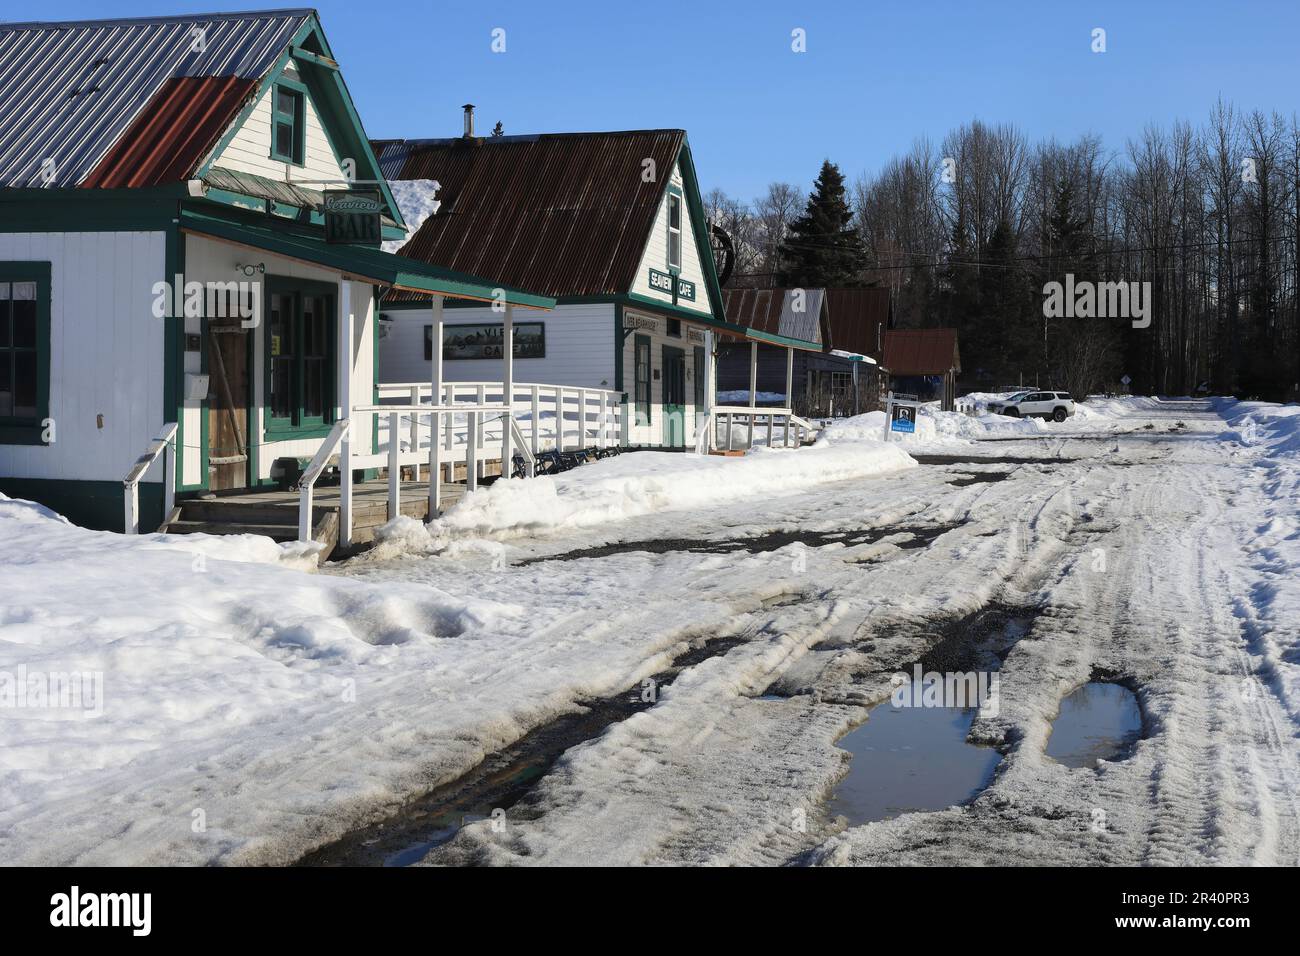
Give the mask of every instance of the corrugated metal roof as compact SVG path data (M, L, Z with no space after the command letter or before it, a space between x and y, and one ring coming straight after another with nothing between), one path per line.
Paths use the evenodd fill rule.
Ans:
M167 80L105 156L91 171L81 185L86 188L120 188L153 186L188 179L258 87L257 79L229 77L173 77Z
M686 140L683 130L551 134L475 139L377 141L373 143L386 179L437 179L442 206L400 250L403 255L557 297L623 294L631 289L669 174ZM651 183L642 179L646 159L653 160L658 176Z
M0 24L0 187L41 187L43 162L53 159L55 174L48 186L69 187L80 185L166 83L175 77L232 77L251 79L262 78L313 12L309 8L232 14L211 14L81 22ZM195 51L195 28L203 30L203 51Z
M822 327L826 302L824 289L728 289L723 292L726 317L728 321L756 331L806 343L804 347L810 350L821 350L825 344ZM801 309L796 309L795 291L802 292Z
M891 374L898 376L915 375L941 375L951 370L960 371L960 362L957 349L957 329L945 328L892 330L884 333L884 347L883 364Z
M843 288L826 290L830 338L835 348L880 358L884 332L888 330L890 313L890 289L874 288Z

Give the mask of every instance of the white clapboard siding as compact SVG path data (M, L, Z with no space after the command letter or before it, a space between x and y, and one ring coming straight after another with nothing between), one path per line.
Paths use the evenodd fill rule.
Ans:
M305 98L305 159L303 167L271 159L272 127L271 111L273 88L269 88L260 97L253 110L231 140L214 160L214 165L282 181L286 179L313 184L312 188L326 188L324 181L340 183L344 180L344 173L325 132L310 95ZM295 80L299 77L291 65L285 69L285 76Z
M609 303L562 304L553 311L514 309L514 323L541 322L545 323L545 358L514 360L514 379L518 382L614 389L614 305ZM383 311L387 327L379 342L379 373L381 382L427 382L431 373L430 362L424 358L424 328L431 323L428 309ZM503 363L496 359L444 361L443 378L445 382L501 380ZM489 308L448 308L444 312L444 325L503 322L503 315Z
M251 261L265 265L265 276L287 276L338 284L341 278L339 273L321 267L232 244L189 235L186 248L186 280L203 282L216 281L226 282L237 277L234 265ZM364 281L355 279L351 284L352 308L355 316L352 355L352 396L354 404L365 405L373 401L374 314L372 310L373 286ZM263 432L263 397L265 393L264 323L260 321L254 331L253 404L251 416L259 443L258 463L259 477L268 479L274 459L281 457L312 457L322 440L315 438L259 444ZM368 453L372 442L372 417L360 415L355 417L351 432L354 447ZM185 483L198 481L196 474L186 471ZM197 413L199 403L187 403L187 416L191 405Z
M683 426L686 447L693 447L696 433L697 416L705 411L695 406L695 389L694 348L707 346L696 336L705 329L683 321L681 337L667 335L667 318L651 311L640 311L628 308L624 313L626 323L630 326L637 321L653 323L653 327L639 327L630 331L623 344L623 391L628 397L626 442L631 445L658 446L665 444L664 416L662 398L665 379L663 372L663 349L665 345L682 350L685 354L685 393L686 407ZM635 343L638 335L648 337L650 341L650 421L648 425L636 425L635 406Z
M652 268L664 273L668 272L668 193L666 189L632 287L632 292L666 304L672 304L672 294L650 286L648 271ZM678 299L678 307L707 315L711 313L707 287L688 209L684 206L682 213L682 263L680 277L695 284L696 300ZM672 185L682 189L683 181L679 168L674 164L671 180Z
M0 261L38 261L51 263L50 415L55 425L55 442L48 446L0 445L0 476L68 480L121 480L163 424L164 322L153 315L153 286L165 276L165 238L162 232L0 233ZM147 480L159 480L161 466L154 466Z

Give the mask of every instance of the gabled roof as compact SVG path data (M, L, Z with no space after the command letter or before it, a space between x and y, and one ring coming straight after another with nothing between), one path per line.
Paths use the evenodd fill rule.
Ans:
M154 166L148 179L174 174L173 166L197 163L197 134L175 121L195 117L180 94L198 91L203 101L197 105L215 124L215 113L234 118L229 108L243 84L177 84L176 79L208 77L250 81L263 77L314 14L309 8L233 14L210 14L93 21L0 24L0 187L80 186L128 130L155 135L144 156ZM175 164L168 162L171 143L157 125L167 119L174 137L185 141ZM131 175L122 167L102 173L103 184ZM41 175L46 160L53 160L54 175L47 184ZM148 106L149 114L144 130L134 125ZM194 49L201 30L202 53Z
M823 336L823 326L826 321L827 303L825 289L728 289L723 292L727 322L745 327L749 333L746 337L813 351L821 351L833 344ZM801 309L796 309L795 292L802 292Z
M890 309L890 289L872 287L868 288L835 288L826 290L830 336L834 348L878 358L881 354L884 334L889 329Z
M439 207L400 250L403 255L559 297L622 295L631 290L672 168L682 153L686 138L683 130L544 134L471 139L378 140L373 143L386 179L439 181ZM658 175L648 183L644 176L646 160L652 160Z
M884 351L882 365L894 376L921 375L941 375L951 371L960 371L957 330L950 328L891 330L884 333Z

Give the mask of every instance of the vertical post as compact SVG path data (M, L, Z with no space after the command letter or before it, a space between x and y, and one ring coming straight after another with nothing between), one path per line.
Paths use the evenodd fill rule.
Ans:
M484 463L481 457L477 457L477 451L486 447L486 416L480 413L474 416L476 427L475 439L476 457L480 469L484 469ZM486 402L486 386L480 382L476 389L476 404L482 407ZM482 473L477 476L482 478Z
M466 472L467 490L472 491L476 490L478 485L478 444L479 412L467 412Z
M539 387L535 384L530 387L532 425L530 443L532 452L535 458L539 452L540 432L540 408Z
M173 430L172 435L167 441L164 454L163 517L163 523L168 522L174 505L176 480L176 449L177 431Z
M409 434L408 436L409 448L412 453L418 452L419 438L419 412L411 411L410 416ZM409 391L409 404L417 407L420 403L419 399L420 387L413 384ZM420 464L418 459L412 464L413 474L413 480L417 482L420 480Z
M455 412L448 412L445 419L445 435L444 448L447 453L446 470L446 480L449 484L454 481L454 464L451 453L454 447L454 432ZM454 384L443 385L443 404L451 407L454 403Z
M582 449L587 447L587 406L588 394L586 389L578 389L578 429L579 437L578 448Z
M313 489L312 485L307 485L300 491L299 524L298 541L303 542L309 542L313 540Z
M353 412L352 385L354 321L351 298L351 280L341 280L339 296L339 344L338 353L342 358L339 364L338 394L340 405L338 412L340 420L351 418ZM344 548L351 546L353 525L353 479L351 465L352 431L350 427L342 437L339 451L340 503L338 544ZM372 300L372 305L368 312L372 335L378 335L377 323ZM395 440L395 430L390 426L390 442ZM377 427L377 416L372 427Z
M127 485L125 497L124 532L131 535L138 534L139 528L138 509L138 484Z
M751 410L756 406L757 365L758 347L757 340L751 342L751 357L750 378L749 403ZM751 413L751 425L752 423L752 411Z
M430 436L428 466L429 483L428 502L428 519L436 518L440 510L440 492L442 481L439 433L441 421L441 413L431 411L429 419L429 430ZM437 390L433 393L436 401Z
M564 402L564 389L560 387L555 388L556 446L556 451L563 451L565 447L564 443L565 427Z
M784 446L789 448L790 438L790 416L793 412L792 392L793 388L793 367L794 351L793 347L787 347L785 398L784 403L788 413L785 418L784 431Z
M513 418L514 373L513 364L513 344L514 340L513 307L508 301L505 305L505 312L503 328L503 379L502 388L503 392L504 416L502 420L502 454L501 476L508 479L513 473L513 434L509 425Z
M398 434L398 428L400 421L400 413L394 412L389 414L388 485L388 517L390 521L400 514L400 494L401 474L399 457L400 441Z

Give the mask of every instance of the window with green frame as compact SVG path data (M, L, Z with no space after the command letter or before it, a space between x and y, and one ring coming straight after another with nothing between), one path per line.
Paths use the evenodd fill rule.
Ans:
M649 337L644 335L636 335L634 341L634 383L635 425L650 425L651 342Z
M51 263L42 261L0 262L0 444L40 444L48 413L50 362L50 307Z
M268 276L266 284L265 381L266 433L271 437L289 434L295 437L327 430L335 418L337 351L334 339L336 287L327 283Z
M272 129L271 158L297 165L303 165L305 160L305 88L298 84L281 79L275 85L272 92Z

